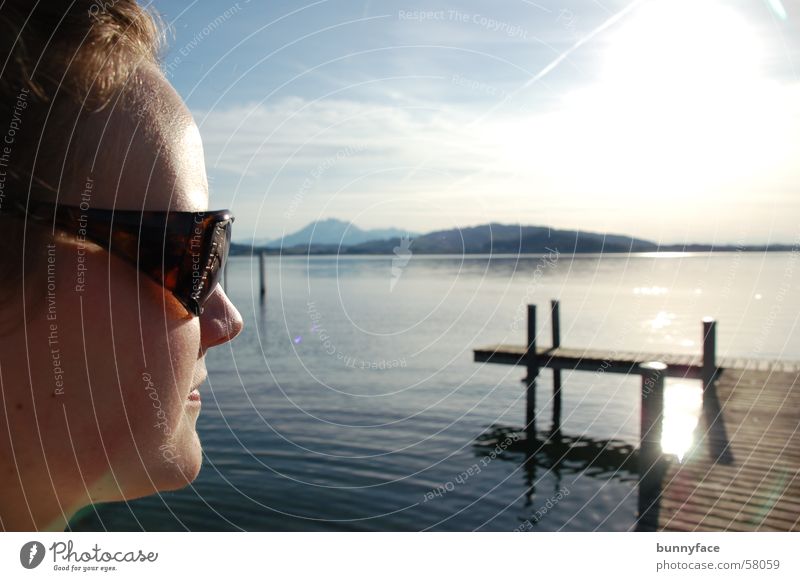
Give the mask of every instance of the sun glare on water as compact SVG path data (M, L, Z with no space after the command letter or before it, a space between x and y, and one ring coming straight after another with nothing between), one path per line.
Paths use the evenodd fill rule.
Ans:
M691 381L669 380L665 382L664 401L664 414L662 428L661 446L663 453L676 456L680 462L694 443L695 431L702 408L702 388L699 381Z

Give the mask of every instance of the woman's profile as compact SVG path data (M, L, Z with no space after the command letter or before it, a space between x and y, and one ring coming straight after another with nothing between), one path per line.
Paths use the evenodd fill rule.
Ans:
M242 328L241 317L217 283L227 255L233 216L209 203L202 144L190 112L158 67L159 29L153 17L131 0L80 0L37 2L8 0L0 5L0 221L4 243L0 264L3 277L0 302L0 530L62 530L76 511L92 503L129 499L183 487L199 474L202 452L195 425L199 412L207 349L231 340Z

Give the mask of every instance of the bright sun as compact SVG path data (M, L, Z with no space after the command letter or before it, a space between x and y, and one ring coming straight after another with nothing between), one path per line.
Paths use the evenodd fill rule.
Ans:
M612 36L605 63L606 81L633 88L644 83L677 94L683 93L686 84L690 84L717 89L725 89L757 76L763 59L763 48L755 31L741 14L719 2L710 0L656 0L643 4Z
M782 91L763 74L764 48L757 30L735 9L713 0L656 0L643 4L608 36L598 83L567 96L562 114L563 151L569 151L571 167L583 168L572 180L575 188L653 199L704 194L720 196L726 185L751 178L775 162L774 154L787 139L782 122Z

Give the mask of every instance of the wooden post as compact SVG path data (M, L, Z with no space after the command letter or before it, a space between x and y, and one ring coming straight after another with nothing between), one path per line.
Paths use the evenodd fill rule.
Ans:
M535 356L536 352L536 305L527 305L527 349L528 355L532 355ZM538 365L534 365L534 367L538 367Z
M259 255L259 264L260 298L261 302L264 302L266 293L265 274L265 252L260 250Z
M561 369L553 369L553 405L552 426L551 430L553 434L559 434L561 429L561 411L562 407L561 396ZM552 345L553 350L560 347L560 323L559 300L551 300L551 307Z
M717 372L716 359L716 321L710 317L703 318L703 356L702 377L704 393L712 383Z
M655 456L660 454L661 446L660 442L661 438L664 403L664 383L667 366L661 362L650 362L641 364L639 368L642 375L641 407L640 442L640 458L643 453Z
M650 362L640 365L639 369L642 376L640 444L638 455L639 486L637 523L641 530L654 527L658 521L661 481L664 465L661 455L661 441L664 404L664 384L667 366L661 362Z
M530 444L536 441L536 431L535 424L536 406L535 399L536 379L538 375L538 364L536 360L536 305L528 305L527 310L528 317L527 338L527 348L526 357L527 361L526 394L526 430L527 440Z

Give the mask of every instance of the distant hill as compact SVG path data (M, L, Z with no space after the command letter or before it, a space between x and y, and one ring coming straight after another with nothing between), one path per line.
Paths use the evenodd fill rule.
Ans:
M265 246L285 249L300 245L306 246L311 245L320 245L351 246L371 241L392 238L398 238L407 234L414 238L417 234L394 228L364 230L349 222L333 218L310 223L300 230L284 237L268 241Z
M437 231L422 235L410 235L411 242L407 249L413 254L542 254L557 251L562 254L691 251L781 251L792 250L789 245L751 246L724 246L693 243L689 244L660 246L654 242L622 235L568 230L558 230L540 226L526 226L491 223L465 228ZM397 229L377 230L363 230L353 227L358 232L358 236L343 235L348 223L338 220L317 221L317 230L312 237L309 233L315 227L313 223L294 234L283 239L284 247L280 248L280 241L264 246L233 243L230 251L232 255L241 255L263 250L270 254L298 255L303 254L393 254L396 248L401 246L401 238L406 232ZM362 237L381 236L375 239L358 240ZM327 236L319 235L322 230ZM302 242L292 244L296 239ZM345 241L340 247L340 239Z
M537 226L508 225L492 223L473 227L432 232L413 239L410 248L413 253L428 254L529 253L545 253L555 250L564 253L621 252L634 252L655 251L657 247L656 243L619 235L605 235L578 231L558 230ZM350 254L385 252L390 254L400 241L398 238L378 242L374 241L353 246L347 249Z

